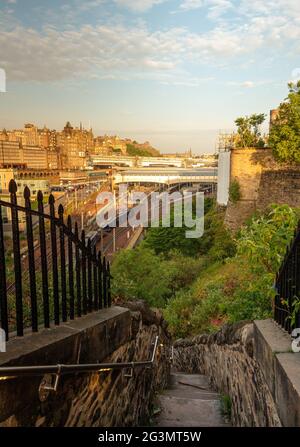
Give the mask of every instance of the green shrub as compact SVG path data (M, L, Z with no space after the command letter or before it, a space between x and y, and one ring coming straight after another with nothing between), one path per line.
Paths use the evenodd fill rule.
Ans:
M230 396L225 394L222 394L221 397L221 414L229 419L231 418L232 410L232 402Z
M204 204L205 211L204 226L204 234L199 238L186 238L186 227L178 228L174 227L168 228L164 227L150 228L144 241L143 244L154 251L158 254L164 253L166 254L171 250L176 249L187 257L195 257L204 255L208 255L212 262L230 257L235 254L235 243L230 233L224 225L224 213L216 209L215 202L213 199L207 198Z
M234 322L246 319L264 319L272 316L272 305L275 292L273 285L276 273L285 253L286 247L293 235L298 218L298 212L285 205L272 205L265 215L259 216L255 215L246 227L241 230L236 242L237 251L234 257L212 263L212 257L208 258L199 277L187 292L182 291L180 298L173 305L173 299L168 302L165 314L167 320L172 322L171 329L174 336L193 335L198 333L214 331L225 322ZM182 326L180 303L184 303L185 331ZM214 251L220 251L215 237L213 246L208 253ZM186 308L190 302L191 308Z
M276 273L285 253L286 247L292 238L299 215L298 211L286 205L272 205L263 215L255 214L245 227L240 230L234 241L223 223L223 214L217 211L213 205L207 213L205 220L205 231L203 237L192 241L196 248L193 252L193 256L187 256L185 250L189 245L177 246L176 250L172 249L172 237L162 230L155 243L153 237L133 250L123 250L116 257L112 266L112 295L124 300L133 299L144 299L152 306L162 308L173 337L183 337L216 330L225 322L234 322L246 319L263 319L272 316L272 305L275 292L273 285ZM163 251L158 249L159 243L165 244Z
M299 149L300 145L300 80L295 83L292 82L288 84L289 92L288 97L280 105L278 109L278 115L270 130L269 140L269 144L273 151L274 157L281 162L300 163L300 153Z
M112 282L112 296L120 298L124 300L135 299L144 299L152 306L163 307L167 298L171 295L168 278L165 273L161 268L162 258L158 256L150 249L138 247L136 250L124 250L119 253L112 264L112 275L114 279Z
M240 184L239 183L237 180L233 180L230 184L229 189L229 200L233 203L237 203L241 198Z
M214 283L208 284L203 292L202 298L192 311L191 318L191 325L192 333L195 334L203 332L210 332L214 330L220 326L224 319L224 297L222 284Z
M170 332L175 336L179 338L188 336L191 332L191 318L193 310L199 301L190 291L179 291L172 300L170 300L163 312L165 318L168 323Z
M112 296L127 300L135 300L142 299L147 301L151 306L163 308L169 299L174 296L179 289L186 287L196 278L200 271L203 263L201 259L195 259L186 257L176 250L169 253L168 257L161 255L156 255L154 251L143 245L142 245L133 250L124 250L119 252L112 265L112 275L114 279L112 282Z

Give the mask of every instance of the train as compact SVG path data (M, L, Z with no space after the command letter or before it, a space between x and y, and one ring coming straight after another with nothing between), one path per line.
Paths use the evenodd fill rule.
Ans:
M106 232L110 232L115 227L119 227L120 225L121 222L122 224L125 220L127 222L128 215L130 211L131 210L127 210L127 211L119 215L118 213L116 218L111 220L108 224L101 229Z
M85 240L86 246L89 240L91 241L91 248L93 249L99 241L101 236L100 231L92 230L85 235Z

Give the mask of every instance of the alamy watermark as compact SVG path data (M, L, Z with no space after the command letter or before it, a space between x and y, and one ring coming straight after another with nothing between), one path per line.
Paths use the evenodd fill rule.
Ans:
M100 228L112 227L131 227L136 228L137 226L150 227L183 227L188 228L185 233L186 238L198 238L202 236L204 231L204 193L198 191L194 193L191 191L158 192L154 191L148 194L141 191L129 191L127 183L119 186L118 196L112 192L106 191L102 192L97 196L96 203L102 206L97 213L96 219L97 223Z
M0 68L0 93L5 93L6 91L6 73L4 69Z
M6 335L5 331L1 328L0 329L0 353L5 353L6 351Z
M296 328L292 331L291 336L293 338L292 345L292 351L295 353L299 353L300 351L300 328Z

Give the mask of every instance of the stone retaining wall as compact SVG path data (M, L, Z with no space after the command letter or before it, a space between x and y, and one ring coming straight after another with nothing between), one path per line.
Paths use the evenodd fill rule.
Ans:
M300 379L299 374L300 354L295 354L290 352L291 341L289 335L285 333L271 320L264 321L244 322L232 325L225 325L219 332L209 335L202 335L189 339L178 340L174 347L174 365L177 370L192 373L199 373L207 375L213 388L217 391L230 397L232 405L232 423L236 426L259 427L300 426Z
M267 206L273 203L282 204L287 204L293 207L300 207L300 169L299 165L292 165L276 162L272 154L272 150L267 148L266 149L244 148L246 149L236 149L231 151L230 181L237 180L240 186L241 198L237 203L229 202L226 211L225 222L230 229L236 230L252 215L255 210L265 210Z
M0 355L0 366L9 365L21 365L71 363L119 362L145 361L150 359L153 348L152 344L157 334L164 345L158 349L154 368L145 368L134 370L131 378L126 376L122 370L105 371L100 373L86 373L66 375L61 378L57 392L51 392L46 401L42 403L39 398L39 387L42 377L29 377L0 381L0 426L107 426L135 426L146 422L151 414L151 405L156 391L166 386L169 376L169 347L170 341L165 322L160 314L151 310L142 302L128 304L128 308L116 307L98 312L50 330L44 330L37 334L30 334L21 339L11 340L8 344L8 352Z

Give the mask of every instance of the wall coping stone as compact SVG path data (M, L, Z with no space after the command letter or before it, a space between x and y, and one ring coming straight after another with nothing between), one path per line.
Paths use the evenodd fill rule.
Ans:
M300 426L300 353L294 353L291 349L291 336L272 320L254 320L254 343L255 357L260 366L277 408L278 413L283 426Z
M58 327L53 325L49 328L44 328L36 333L28 332L22 337L15 337L9 340L6 345L6 353L0 353L0 366L11 365L16 362L20 365L20 360L25 358L28 354L31 359L35 352L39 351L77 335L83 334L90 329L104 324L108 322L122 318L126 318L130 319L130 312L127 308L116 306L109 308L100 310L61 324Z
M274 320L270 319L264 320L254 320L254 327L258 330L260 334L264 339L273 353L287 352L291 351L291 338L287 332L283 331L283 329L276 324Z

